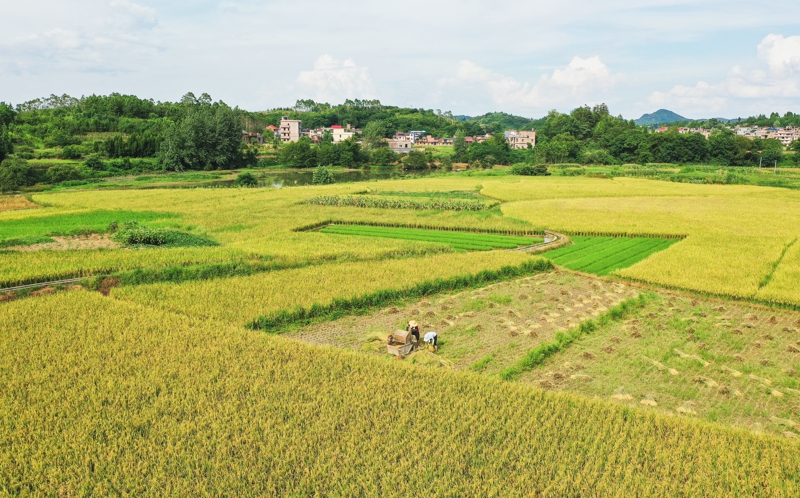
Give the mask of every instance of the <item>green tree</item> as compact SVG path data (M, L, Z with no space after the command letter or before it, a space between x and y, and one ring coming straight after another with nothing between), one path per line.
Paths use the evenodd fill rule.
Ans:
M313 171L312 182L313 185L325 185L334 183L334 179L332 174L323 166L319 166Z
M440 161L440 165L443 170L447 171L451 171L453 168L453 163L454 163L452 155L446 154L447 155L443 155Z
M74 164L56 164L49 168L46 173L47 180L52 183L58 183L73 180L81 180L85 178L83 174Z
M13 153L14 149L12 140L9 131L5 125L0 125L0 163Z
M280 162L285 166L293 168L311 168L317 166L317 159L316 152L312 148L310 139L307 137L302 137L296 142L290 142L283 144L279 151L278 156Z
M316 148L317 164L322 166L335 165L339 164L339 149L330 142L323 142Z
M17 158L9 157L0 162L0 192L7 192L16 190L24 186L31 186L36 184L38 180L38 173L27 161L21 158Z
M409 152L403 160L403 165L405 169L415 170L424 169L428 168L428 162L425 153L421 151L414 150Z
M249 172L241 172L237 177L234 183L235 186L246 187L257 187L258 183L256 176Z
M788 146L788 150L793 151L792 160L795 166L800 166L800 139L796 139Z
M466 141L466 136L464 130L458 130L456 133L453 144L453 158L454 162L459 162L461 163L469 161L468 150L468 145Z
M186 110L186 115L183 120L169 127L165 133L164 139L159 150L159 161L165 169L181 171L185 169L196 170L233 169L240 167L245 163L245 145L242 139L242 120L237 112L221 102L212 104L209 95L203 94L199 99L188 93L181 101Z
M388 143L384 140L386 137L386 128L383 122L378 120L379 121L371 121L364 127L362 135L365 148L371 150L388 147Z
M387 147L379 147L381 148L374 149L371 153L371 159L373 163L382 166L387 166L395 163L398 159L398 155L389 148Z
M363 161L361 146L353 136L337 144L339 151L339 165L350 168L355 167Z

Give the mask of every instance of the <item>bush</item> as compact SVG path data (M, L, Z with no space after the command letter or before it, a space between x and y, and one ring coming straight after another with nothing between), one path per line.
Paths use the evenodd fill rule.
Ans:
M407 155L403 160L403 165L405 169L424 169L428 167L428 163L427 158L424 152L418 151L410 151Z
M123 222L121 229L114 234L114 240L131 245L162 245L167 243L168 237L168 232L163 229L156 229L145 227L134 221Z
M36 171L25 159L19 158L9 158L3 160L0 164L0 192L7 192L12 191L24 186L31 186L37 183L38 179L38 175Z
M94 155L86 159L83 164L89 169L96 171L101 171L106 169L106 165L98 156ZM130 164L129 160L127 164Z
M82 156L82 154L79 147L75 146L65 146L60 153L60 157L64 159L80 159Z
M248 172L243 172L238 175L234 183L235 186L244 187L258 187L258 181L256 177L252 173Z
M530 176L548 176L551 174L545 165L517 164L516 164L511 167L511 173L515 175Z
M76 180L80 180L84 179L84 176L76 166L71 164L57 164L52 166L47 170L46 175L49 182L54 183L59 183L65 181Z
M398 154L397 154L389 148L385 147L379 147L381 148L374 149L371 153L371 158L372 162L378 165L385 166L396 163L398 159Z
M332 184L334 183L334 179L331 173L323 166L319 166L313 171L312 184L315 185L321 185Z

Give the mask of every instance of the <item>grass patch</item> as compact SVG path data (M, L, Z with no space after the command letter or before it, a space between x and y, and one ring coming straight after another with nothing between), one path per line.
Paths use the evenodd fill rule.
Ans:
M322 228L319 232L334 234L390 238L414 241L440 243L449 245L455 249L464 250L476 250L509 249L543 242L543 238L464 232L440 231L435 230L354 225L332 225Z

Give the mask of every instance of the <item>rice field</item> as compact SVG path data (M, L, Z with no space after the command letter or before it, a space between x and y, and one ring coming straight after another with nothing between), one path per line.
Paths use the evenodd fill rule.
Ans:
M445 371L316 346L80 291L0 304L0 437L0 489L8 495L263 496L796 496L800 491L797 469L800 447L792 441L706 423L658 414L471 374Z
M377 237L419 242L427 242L445 244L458 250L486 251L496 249L508 249L531 245L543 242L543 238L514 236L494 234L450 231L368 226L360 225L331 225L320 229L321 233L365 237Z
M574 270L603 276L617 270L629 267L645 259L656 252L664 250L677 243L679 239L608 237L585 237L575 236L570 238L573 244L545 253L545 257L549 258L556 264Z

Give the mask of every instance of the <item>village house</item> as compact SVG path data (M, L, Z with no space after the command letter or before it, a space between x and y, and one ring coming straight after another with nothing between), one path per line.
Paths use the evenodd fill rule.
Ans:
M280 127L280 140L285 143L290 142L297 142L302 134L302 120L292 120L285 116L281 118Z
M509 130L504 133L506 141L511 149L525 149L534 147L536 142L536 132L532 130L528 131L523 131Z
M347 124L345 128L341 125L332 125L330 130L333 136L333 143L338 143L343 141L355 135L355 130L352 129L350 124Z
M250 144L251 143L256 142L263 145L265 141L264 137L260 133L243 131L243 139L246 143Z

